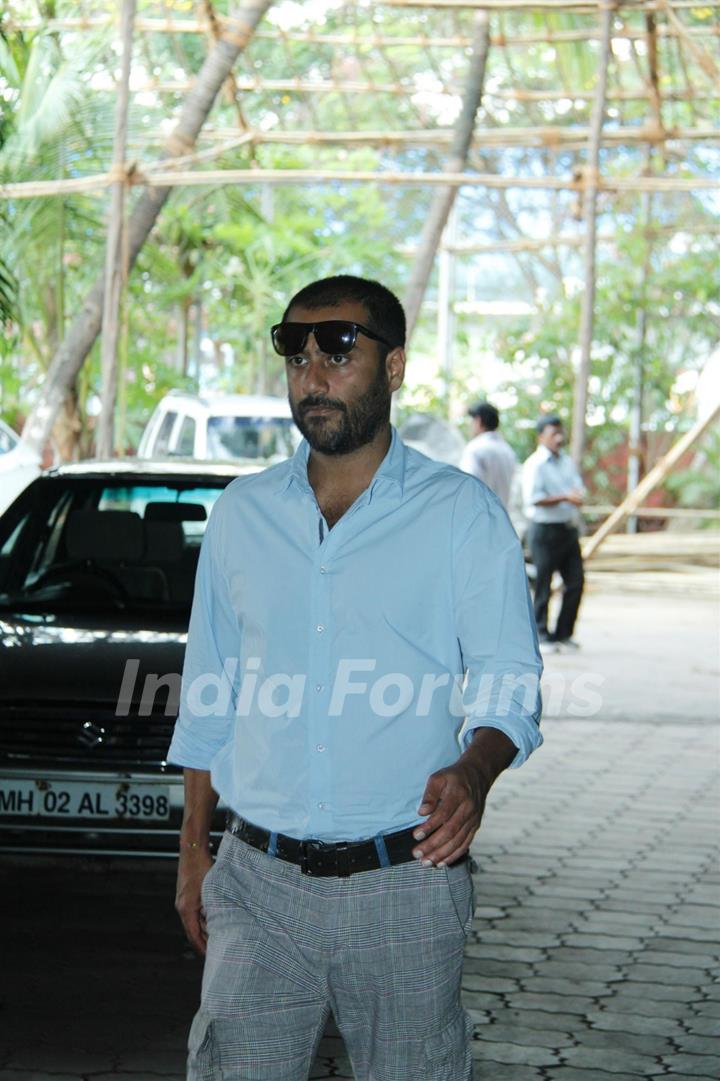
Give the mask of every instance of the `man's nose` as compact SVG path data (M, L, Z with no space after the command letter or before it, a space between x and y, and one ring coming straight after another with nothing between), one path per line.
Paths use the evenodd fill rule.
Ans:
M328 371L324 362L325 357L318 349L312 335L306 344L306 354L308 362L302 371L302 381L303 389L306 394L321 393L327 393L328 387Z

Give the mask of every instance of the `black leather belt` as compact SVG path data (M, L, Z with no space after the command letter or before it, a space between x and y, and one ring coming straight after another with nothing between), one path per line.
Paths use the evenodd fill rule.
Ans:
M314 876L346 876L363 871L377 869L385 865L395 865L411 861L413 857L412 852L418 843L413 837L413 827L397 832L382 835L381 850L383 842L387 856L387 863L382 862L375 839L349 842L329 843L314 839L301 840L281 834L275 834L275 849L271 851L271 833L230 812L227 817L227 830L251 846L285 861L299 865L302 873Z

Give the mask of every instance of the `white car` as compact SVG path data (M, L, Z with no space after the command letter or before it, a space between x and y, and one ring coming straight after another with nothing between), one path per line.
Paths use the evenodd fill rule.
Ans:
M33 450L6 424L0 420L0 514L4 511L15 499L41 472L41 456Z
M268 464L282 460L292 455L299 441L299 434L294 425L287 400L269 396L211 393L196 395L172 391L160 401L147 424L138 448L138 458L160 458L175 457L200 460L228 460L257 461Z

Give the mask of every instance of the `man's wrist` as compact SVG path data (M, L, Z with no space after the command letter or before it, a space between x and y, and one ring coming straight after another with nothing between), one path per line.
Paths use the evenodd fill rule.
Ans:
M510 766L518 752L518 748L502 730L491 727L478 727L473 732L470 744L462 757L478 771L485 786L489 789L501 773Z

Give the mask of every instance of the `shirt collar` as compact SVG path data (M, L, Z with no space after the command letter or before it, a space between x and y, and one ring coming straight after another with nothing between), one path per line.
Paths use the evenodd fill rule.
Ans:
M391 425L391 442L387 453L380 465L368 489L370 500L378 484L386 483L396 488L400 497L403 493L407 451L395 428ZM297 485L300 491L312 492L307 475L307 465L311 448L306 440L302 439L293 457L289 460L288 467L279 479L277 487L278 492L283 493L293 484Z

